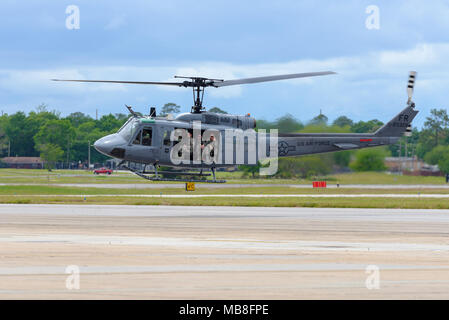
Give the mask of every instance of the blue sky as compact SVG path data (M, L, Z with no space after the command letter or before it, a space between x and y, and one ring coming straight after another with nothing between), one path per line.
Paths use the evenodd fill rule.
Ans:
M418 74L414 99L420 112L415 123L420 127L431 108L447 108L449 65L449 1L443 1L263 1L169 1L154 1L132 0L127 1L41 0L16 1L1 0L0 8L0 110L11 114L19 110L30 111L42 102L66 115L77 110L94 116L97 108L100 114L125 112L124 104L132 104L136 110L145 112L151 106L161 107L165 102L174 102L182 106L182 111L189 111L192 103L189 89L145 86L57 83L51 82L51 78L170 81L174 75L196 75L227 79L288 73L333 70L339 74L330 76L206 90L205 106L217 106L232 113L243 114L250 113L257 118L272 119L288 113L305 122L322 111L332 120L343 114L355 120L379 119L386 121L405 105L408 70L417 70ZM66 29L67 5L77 5L80 10L80 30ZM373 4L379 7L380 29L366 29L366 7Z

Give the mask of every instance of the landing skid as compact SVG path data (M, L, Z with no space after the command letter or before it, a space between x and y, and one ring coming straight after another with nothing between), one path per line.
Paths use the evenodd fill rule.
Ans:
M213 171L214 178L211 180L194 179L194 178L189 179L169 178L162 178L158 176L161 173L171 173L179 175L200 176L210 176L210 174L195 173L189 172L174 172L168 171L170 172L163 171L159 172L155 171L154 174L157 176L149 176L139 171L132 169L127 166L123 166L126 170L130 171L138 176L147 180L154 181L160 181L181 182L185 182L208 183L226 183L226 180L219 180L215 179L215 174Z

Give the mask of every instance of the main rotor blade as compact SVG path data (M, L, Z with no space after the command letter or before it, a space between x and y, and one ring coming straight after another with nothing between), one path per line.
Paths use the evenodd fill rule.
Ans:
M282 80L289 79L309 77L336 74L335 72L331 71L326 71L322 72L300 73L295 74L277 75L273 76L269 76L250 78L232 80L220 81L214 81L212 85L216 87L220 87L234 85L247 84L263 82Z
M133 84L154 85L163 85L180 86L178 87L184 86L184 82L151 82L131 81L120 81L100 80L75 80L55 79L50 79L53 81L75 82L99 83L112 83Z

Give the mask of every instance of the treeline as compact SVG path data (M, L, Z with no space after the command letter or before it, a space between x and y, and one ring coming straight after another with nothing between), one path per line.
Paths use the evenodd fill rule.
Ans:
M88 153L89 144L106 135L116 132L128 119L129 115L121 113L104 115L97 120L81 112L75 112L63 118L56 110L50 111L46 105L40 105L35 110L27 114L23 112L17 112L13 114L1 114L0 119L0 158L8 155L13 156L42 156L45 160L72 163L87 163ZM410 137L403 137L397 145L382 148L366 149L358 151L345 151L327 154L306 156L295 158L280 158L278 177L305 177L313 175L322 175L337 171L355 170L359 171L376 170L385 170L383 159L387 156L416 156L430 164L438 164L442 172L449 172L449 117L446 109L432 109L421 130L414 128ZM359 133L374 132L384 124L380 120L360 121L356 122L345 116L341 116L331 122L321 113L311 120L305 123L288 114L272 121L262 120L257 120L257 129L277 129L282 133L291 133L295 132L312 133L326 132L333 133ZM160 114L178 113L180 108L177 104L167 103L161 110ZM107 158L91 148L91 163L103 163ZM257 174L257 168L241 167L253 176ZM225 113L226 112L216 107L209 111Z
M120 113L104 115L97 120L80 112L75 112L65 117L61 117L60 113L54 110L50 112L46 105L40 105L36 110L29 113L19 112L10 115L4 114L0 116L0 157L11 156L42 156L47 160L55 162L60 161L70 163L87 163L88 153L89 144L104 136L117 131L128 119L128 115ZM107 158L91 148L91 162L104 162Z

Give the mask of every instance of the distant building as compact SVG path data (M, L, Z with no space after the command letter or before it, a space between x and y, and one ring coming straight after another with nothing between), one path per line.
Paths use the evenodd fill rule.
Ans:
M7 157L0 159L0 162L4 167L9 168L36 169L43 169L44 167L44 161L39 157Z
M385 158L385 164L389 171L393 173L401 173L406 175L427 176L440 176L444 175L440 171L437 165L430 165L420 160L416 157L389 157Z

